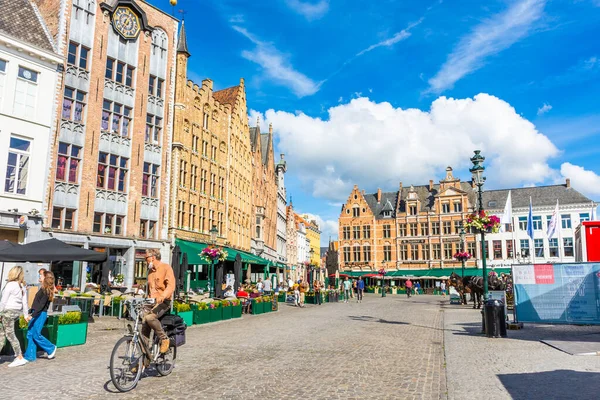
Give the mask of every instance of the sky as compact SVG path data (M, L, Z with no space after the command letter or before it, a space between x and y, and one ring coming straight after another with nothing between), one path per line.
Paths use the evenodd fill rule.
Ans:
M323 245L337 237L337 218L354 185L371 193L377 190L396 191L399 185L422 184L443 179L445 168L452 165L455 176L469 180L470 158L476 148L486 157L486 188L493 189L564 183L570 177L572 186L597 202L600 197L600 0L402 0L252 0L179 0L175 12L183 9L190 52L187 77L198 83L205 78L213 79L215 91L238 84L240 76L245 78L250 125L254 126L258 117L263 131L272 122L277 153L285 153L288 169L286 176L287 194L297 212L312 214L321 224ZM152 4L172 12L167 0L150 0Z

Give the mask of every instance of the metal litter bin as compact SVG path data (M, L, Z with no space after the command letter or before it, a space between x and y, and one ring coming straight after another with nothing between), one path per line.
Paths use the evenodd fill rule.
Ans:
M489 299L484 304L483 316L484 318L484 329L487 337L507 337L506 328L506 318L504 310L504 305L500 300Z

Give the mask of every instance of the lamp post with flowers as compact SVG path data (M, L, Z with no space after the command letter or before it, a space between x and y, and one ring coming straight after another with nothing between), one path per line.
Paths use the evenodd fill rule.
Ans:
M384 278L386 274L386 271L384 267L382 267L378 272L379 275L381 275L381 285L382 297L386 297L384 282ZM385 264L384 262L383 266Z
M454 255L454 258L461 262L462 266L461 274L461 278L465 279L464 278L465 262L472 257L471 256L465 249L466 243L465 244L466 236L466 232L464 228L464 222L461 226L459 236L461 241L461 245L462 251L458 252Z
M210 246L203 249L200 255L204 260L210 263L210 289L209 293L211 298L214 297L215 291L215 265L216 261L224 261L227 256L227 252L221 249L216 247L216 241L218 233L217 227L214 224L210 231Z

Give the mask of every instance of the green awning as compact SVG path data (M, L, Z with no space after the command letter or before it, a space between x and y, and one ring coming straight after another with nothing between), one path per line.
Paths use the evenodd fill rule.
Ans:
M204 248L208 247L208 244L178 239L176 239L176 243L180 248L182 253L187 253L188 259L188 263L192 265L203 264L209 264L199 256ZM243 263L247 263L261 265L267 265L269 261L257 256L240 250L236 250L228 247L223 247L226 252L227 250L227 261L235 261L237 254L240 254Z
M437 268L435 269L406 269L390 271L386 274L386 277L399 278L397 279L408 277L415 277L425 279L434 279L442 277L449 277L453 272L459 275L463 272L461 268ZM340 274L345 274L351 277L357 277L369 274L377 274L377 271L340 271ZM482 276L482 269L476 268L465 268L464 272L465 276ZM507 274L511 274L511 268L495 268L494 271L499 274L503 273ZM493 270L488 268L488 272Z

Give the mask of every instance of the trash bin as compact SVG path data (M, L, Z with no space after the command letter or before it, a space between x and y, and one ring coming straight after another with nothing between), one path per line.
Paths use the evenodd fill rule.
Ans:
M506 327L504 305L501 301L490 299L485 302L483 312L485 333L487 337L506 337Z

